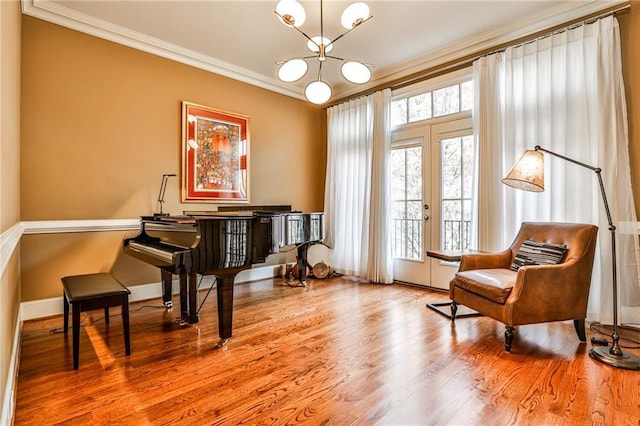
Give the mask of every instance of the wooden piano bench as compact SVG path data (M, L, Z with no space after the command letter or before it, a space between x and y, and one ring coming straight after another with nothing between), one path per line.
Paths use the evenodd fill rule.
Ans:
M68 325L69 307L71 303L72 312L73 356L73 370L79 369L80 312L104 308L105 323L109 326L109 306L121 306L124 339L126 356L130 355L129 315L128 302L130 291L107 272L81 275L62 277L64 310L64 334L68 335Z

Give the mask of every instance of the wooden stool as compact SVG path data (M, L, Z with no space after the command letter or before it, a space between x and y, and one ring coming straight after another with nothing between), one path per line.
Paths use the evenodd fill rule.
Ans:
M62 283L64 292L63 296L64 306L64 334L68 335L68 325L69 303L72 307L73 349L73 362L74 370L79 369L80 312L104 308L105 324L109 325L109 306L121 306L126 356L130 355L129 315L128 304L128 298L130 291L108 273L96 273L92 274L62 277Z

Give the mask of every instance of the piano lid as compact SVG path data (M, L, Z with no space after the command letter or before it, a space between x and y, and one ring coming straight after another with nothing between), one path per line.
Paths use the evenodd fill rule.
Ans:
M185 211L182 213L188 217L206 218L209 217L213 218L216 217L253 217L253 211L230 211L226 212L216 211Z

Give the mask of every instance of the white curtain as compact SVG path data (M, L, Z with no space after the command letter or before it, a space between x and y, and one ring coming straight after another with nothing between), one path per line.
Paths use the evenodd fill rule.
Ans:
M391 91L387 89L369 96L356 99L328 109L328 147L325 189L326 236L325 243L331 248L330 265L340 273L362 277L374 282L389 283L393 281L393 267L390 236L391 222L390 216L391 206L389 162L390 154L390 103Z
M474 82L475 86L474 127L477 137L477 175L474 205L477 209L477 220L474 224L479 235L475 247L485 251L500 251L510 245L522 221L542 221L595 223L600 227L588 311L588 319L605 323L612 323L613 310L611 237L596 174L590 170L545 153L545 193L532 193L513 189L502 184L501 180L526 149L533 149L536 145L592 166L600 167L614 224L618 229L617 240L619 320L623 322L640 322L640 297L638 237L631 229L636 220L629 165L627 119L621 65L618 22L613 16L485 57L474 62Z

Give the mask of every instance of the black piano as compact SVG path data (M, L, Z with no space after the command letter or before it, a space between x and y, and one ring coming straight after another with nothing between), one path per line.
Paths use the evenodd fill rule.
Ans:
M183 320L193 324L199 321L197 301L197 275L212 275L218 278L217 282L218 320L220 340L219 346L224 345L232 335L233 290L235 276L243 270L251 268L253 264L265 262L268 255L279 252L281 246L298 245L298 269L301 282L305 281L306 251L309 244L324 240L324 213L249 211L213 213L170 216L166 215L142 216L140 221L141 225L139 232L135 237L124 239L124 252L161 269L163 301L166 307L172 307L172 275L178 275L180 283L180 313Z

